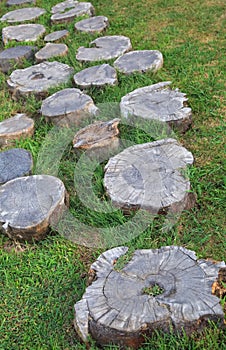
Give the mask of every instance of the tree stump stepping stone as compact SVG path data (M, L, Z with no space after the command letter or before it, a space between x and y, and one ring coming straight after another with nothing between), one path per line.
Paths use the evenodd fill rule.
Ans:
M46 235L51 225L53 225L58 222L66 208L65 199L66 201L66 191L63 182L59 179L55 177L47 175L32 175L34 176L21 177L10 181L0 187L0 205L1 209L0 216L0 230L14 240L32 242L33 240L37 241L43 239Z
M37 62L41 62L57 56L65 56L68 52L68 48L66 44L47 43L44 47L37 52L36 51L35 57Z
M86 33L92 33L90 34L96 33L100 33L104 31L109 25L109 22L107 17L103 16L97 16L93 17L86 19L80 21L75 24L75 28L78 32L79 31Z
M20 42L24 41L26 42L30 41L34 42L38 40L45 32L45 28L43 25L39 24L20 24L22 25L18 25L6 27L2 29L2 39L4 44L6 44L10 41L14 40Z
M74 2L74 6L72 8L72 1L71 3L70 1L71 5L67 6L62 6L62 10L60 11L54 12L51 17L51 21L54 25L55 24L63 23L72 21L76 17L84 15L93 16L95 11L94 12L94 8L92 4L88 2ZM64 2L64 3L68 3L69 2Z
M35 4L36 2L36 0L7 0L6 5L9 6L21 5L28 4Z
M34 120L26 116L26 114L16 114L15 116L4 120L4 121L0 122L0 146L8 146L13 144L15 140L20 140L18 139L30 137L33 135L34 131Z
M34 46L18 46L6 49L1 52L0 53L0 70L5 73L6 73L16 65L16 64L20 66L22 65L24 59L33 59L34 55L37 50L38 49Z
M44 37L44 41L48 42L52 42L57 41L66 37L69 35L69 31L65 29L66 30L61 30L53 32L49 34Z
M45 117L46 121L61 126L79 125L80 122L86 118L91 116L95 116L99 110L95 105L91 97L87 95L80 90L75 88L68 88L57 92L44 100L41 107L41 114Z
M129 38L121 35L117 36L118 35L108 36L97 38L89 44L94 47L89 48L81 47L79 48L77 53L76 58L79 61L85 62L92 61L109 60L117 57L132 49L132 46Z
M32 156L30 152L24 149L20 148L14 148L9 150L1 152L0 153L0 185L13 179L27 175L31 175L32 165L33 167L33 161Z
M156 50L142 50L138 51L135 51L129 52L123 55L117 59L114 63L114 67L119 71L126 74L130 74L136 72L144 73L150 70L154 72L155 72L160 69L163 65L163 57L161 52Z
M38 97L46 96L47 90L51 87L55 87L59 85L68 81L73 73L74 69L65 64L56 61L50 62L46 61L36 65L23 69L14 70L7 81L8 86L14 97L16 99L21 96L25 96L29 94L34 94Z
M117 74L115 69L108 64L103 64L101 65L95 66L87 68L79 72L74 75L74 81L77 86L83 89L89 88L93 86L100 87L107 85L116 85L117 83Z
M184 132L191 126L192 116L191 108L187 107L187 101L186 94L182 93L178 89L172 90L169 86L172 82L161 82L156 84L137 89L129 93L121 99L120 108L122 114L126 119L130 116L139 117L146 119L155 120L169 124L169 126L179 129L179 131Z
M0 18L1 21L6 21L10 23L19 22L30 21L38 18L42 15L46 13L46 10L43 9L38 7L34 7L30 8L23 8L11 11L7 13Z
M78 3L78 1L74 0L68 0L58 3L51 8L51 13L53 14L58 13L62 13L69 9L74 8Z
M190 209L194 204L194 194L190 192L190 182L183 173L186 169L187 165L193 164L193 158L192 154L179 144L177 140L169 138L153 142L131 146L110 159L105 167L104 184L107 193L114 205L126 211L130 211L140 209L144 209L154 214L170 212L175 213L179 213L183 210Z
M188 336L195 331L201 331L207 326L209 319L223 328L224 314L220 303L220 299L211 293L211 287L218 275L219 269L225 266L224 262L215 264L207 260L198 259L193 251L177 246L167 246L159 249L136 250L129 261L127 255L128 247L117 247L103 253L91 266L90 275L94 277L91 285L87 287L82 299L75 304L75 313L74 326L79 336L84 342L88 342L88 337L92 336L100 346L112 344L135 349L142 345L146 336L151 336L157 329L168 333L172 328L175 333L185 331ZM123 268L117 267L120 258L128 261Z

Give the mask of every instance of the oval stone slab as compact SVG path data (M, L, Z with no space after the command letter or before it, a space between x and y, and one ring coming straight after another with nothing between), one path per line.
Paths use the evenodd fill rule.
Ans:
M23 24L19 25L6 27L2 29L2 39L4 44L6 44L10 41L14 40L19 42L26 41L24 42L31 41L37 41L45 32L45 28L43 25L37 24Z
M71 5L68 11L67 12L65 7L65 10L62 12L58 12L54 13L51 17L51 22L55 24L60 23L69 22L73 20L77 17L80 16L84 15L93 16L94 14L94 8L92 4L88 2L77 2L73 7L72 9Z
M45 116L46 121L62 126L79 125L80 121L87 117L94 116L98 113L98 109L95 105L91 97L83 93L81 90L73 88L69 88L57 92L49 97L43 101L41 108L41 112L43 116Z
M2 184L18 177L21 177L26 175L30 175L32 170L33 162L32 156L30 152L24 149L20 148L14 148L0 153L0 184Z
M69 31L67 30L58 30L60 31L56 31L49 34L44 37L44 41L49 42L53 42L61 39L64 38L69 35Z
M0 123L0 145L4 146L13 144L14 141L22 138L26 138L32 136L34 132L34 123L33 119L27 117L26 114L18 114L13 117L7 119L1 122Z
M126 118L130 116L139 117L149 119L157 120L161 122L165 122L183 132L184 132L190 127L192 115L191 108L186 106L187 101L186 94L182 93L178 89L172 90L169 86L172 82L161 82L156 84L137 89L131 92L122 98L120 104L121 113Z
M23 59L33 59L34 55L37 50L37 48L33 46L18 46L10 48L3 50L0 54L0 70L5 73L6 73L11 69L17 64L17 65L21 66L23 62Z
M46 12L44 9L36 7L32 7L34 8L24 8L8 12L0 18L1 21L6 21L10 23L19 22L30 21L35 19L39 17Z
M19 5L30 4L35 4L36 2L36 0L7 0L6 5L9 6Z
M53 14L58 13L62 13L69 9L74 8L78 3L78 1L74 0L68 0L58 3L52 7L51 12Z
M58 222L66 208L65 202L66 196L66 191L63 182L59 179L55 177L47 175L33 175L35 176L22 177L12 180L1 186L0 187L0 205L1 209L0 216L0 230L11 238L16 240L32 242L34 240L40 240L45 237L50 227Z
M66 44L47 43L46 45L35 54L35 57L37 62L41 62L49 59L53 57L60 56L65 56L68 52L68 48Z
M89 48L81 47L78 50L76 57L77 60L82 61L94 61L107 60L115 58L119 56L132 49L132 46L129 38L124 36L118 36L108 36L97 38L89 44L94 47Z
M104 65L100 65L87 68L79 72L74 75L74 81L77 86L81 88L88 88L92 86L95 86L100 87L106 85L113 85L117 84L117 74L114 68L112 67L108 64L102 64Z
M50 87L54 87L67 82L70 78L74 69L65 64L55 61L51 62L47 62L47 61L24 69L20 69L16 70L12 73L7 81L8 86L13 95L14 98L18 98L20 96L27 95L32 93L39 97L45 96L47 91Z
M108 18L104 16L96 16L91 18L85 19L80 21L75 24L75 28L78 32L79 31L87 33L100 33L104 31L109 25Z
M143 73L148 71L149 70L153 70L151 71L155 72L160 69L163 65L163 58L162 53L156 50L142 50L138 51L135 51L129 52L118 58L114 63L114 67L119 71L126 74L130 74L134 72L138 72Z

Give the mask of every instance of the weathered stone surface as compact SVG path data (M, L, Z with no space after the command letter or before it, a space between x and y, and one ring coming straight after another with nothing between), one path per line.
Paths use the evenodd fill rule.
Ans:
M206 260L198 260L194 252L178 246L167 246L159 249L136 250L132 257L122 269L117 268L117 260L122 256L125 260L128 247L117 247L103 253L91 266L90 272L93 282L87 287L82 299L75 304L75 316L74 325L77 332L83 341L87 342L90 335L101 345L116 344L123 348L130 348L137 349L145 340L145 336L151 336L157 329L167 333L172 329L176 332L184 331L189 335L194 331L203 330L208 324L208 319L223 327L224 315L219 298L211 294L211 287L218 275L219 269L225 266L224 262L216 264Z
M5 73L6 73L16 65L16 64L20 66L22 65L24 59L33 59L34 55L37 50L37 48L33 46L17 46L15 47L10 48L3 50L0 54L0 70Z
M114 67L121 72L126 74L130 74L134 72L142 72L140 73L146 72L151 69L154 73L155 72L161 68L163 64L163 58L162 53L156 50L141 50L139 51L135 51L129 52L118 58L114 63Z
M65 56L68 52L68 48L66 44L47 43L46 45L35 54L35 57L37 62L41 62L49 59L53 57L60 56Z
M89 116L94 116L98 113L98 109L95 105L91 97L83 93L81 90L73 88L69 88L57 92L49 97L43 101L41 108L41 112L42 114L48 122L51 122L57 125L66 126L75 125L79 125L80 121Z
M14 98L18 98L20 96L31 94L35 94L37 97L41 97L45 96L47 91L50 87L54 87L67 82L70 78L73 72L73 68L65 64L56 61L52 62L47 61L24 69L20 69L16 70L12 73L7 81L8 86L13 95Z
M76 56L77 60L82 61L94 61L107 60L115 58L119 56L132 49L132 46L129 38L124 36L118 36L108 36L97 38L89 44L94 47L89 48L81 47L79 48Z
M100 87L106 85L113 85L117 84L117 74L114 68L112 67L108 64L103 64L101 65L95 66L87 68L79 72L74 75L74 81L77 86L81 88L88 88L92 86L95 86Z
M66 191L63 182L59 179L55 177L47 175L36 175L32 176L22 177L10 181L0 187L0 205L1 209L0 216L0 230L14 240L27 241L40 240L44 238L47 233L50 226L58 221L66 208L65 202L66 200Z
M109 25L108 18L104 16L96 16L91 18L85 19L80 21L75 24L75 28L77 31L81 31L87 33L100 33L104 31L108 26Z
M11 11L7 13L0 18L1 21L6 21L10 23L19 22L30 21L35 19L47 12L44 9L36 7L32 7L34 8L23 8Z
M56 41L64 38L69 35L69 31L65 29L66 30L61 30L53 32L49 34L44 37L44 41L49 42Z
M180 212L185 209L190 209L194 204L194 194L190 193L190 182L182 172L189 165L193 163L193 156L174 139L163 139L163 140L132 146L111 158L105 167L104 185L109 196L112 202L115 206L129 211L141 208L149 211L154 214L168 212L169 210L174 213Z
M34 123L33 119L29 118L24 114L18 114L14 116L1 122L0 123L0 146L5 146L13 144L14 141L22 138L26 138L32 136L34 132Z
M19 5L30 4L35 4L36 2L36 0L7 0L6 5L9 6Z
M2 184L18 177L20 177L31 174L32 167L33 165L33 161L32 156L30 152L24 149L18 148L14 148L9 150L1 152L0 153L0 184Z
M61 23L73 21L76 17L84 15L93 16L95 11L94 12L94 8L91 3L87 2L75 2L73 7L71 4L69 7L65 7L64 5L64 10L62 10L58 12L53 13L53 15L51 17L51 22L54 23ZM68 10L68 11L65 10L69 9Z
M69 9L74 8L78 3L78 1L74 0L68 0L58 3L52 7L51 12L53 14L58 13L62 13Z
M45 28L43 25L37 24L23 24L19 25L6 27L2 29L2 39L4 44L6 44L10 41L14 40L19 42L23 41L27 42L28 41L37 41L45 32Z
M131 116L157 120L168 123L170 126L174 126L181 131L184 132L190 127L192 114L191 109L187 107L187 101L186 94L182 93L178 89L172 90L169 86L172 82L161 82L156 84L137 89L128 94L121 99L120 107L122 115L127 118L127 117Z

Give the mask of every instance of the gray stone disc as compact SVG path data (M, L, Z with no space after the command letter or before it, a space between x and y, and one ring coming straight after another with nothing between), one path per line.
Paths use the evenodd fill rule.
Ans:
M28 4L35 4L36 2L36 0L7 0L6 5L9 6L21 5Z
M185 94L179 91L178 89L172 90L169 86L172 82L161 82L156 84L137 89L124 96L121 100L120 107L122 115L126 118L131 116L140 117L146 119L157 120L161 122L165 122L183 132L184 132L190 127L192 114L191 109L186 106L187 99Z
M51 13L53 14L58 13L62 13L69 9L74 8L78 3L78 1L74 0L68 0L58 3L51 8Z
M56 61L50 62L46 61L41 63L24 69L20 69L16 70L12 73L7 81L8 86L10 90L13 94L14 98L25 95L33 93L39 97L44 97L47 91L50 87L55 87L63 83L67 83L74 71L70 66Z
M72 7L71 5L68 11L65 11L68 7L65 8L63 12L58 12L54 13L51 17L51 22L56 24L59 23L69 22L73 20L77 17L80 16L84 15L93 16L94 14L94 8L92 4L88 2L78 2Z
M74 75L74 81L77 86L81 88L88 88L92 86L95 86L100 87L106 85L113 85L117 84L117 74L115 69L108 64L104 64L100 65L87 68L79 72Z
M34 8L24 8L8 12L0 18L1 21L6 21L10 23L19 22L30 21L35 19L47 12L44 9L36 7L32 7Z
M64 38L69 35L69 31L67 30L58 30L60 31L56 31L49 34L44 37L44 41L49 42L53 42L61 39Z
M119 56L132 49L132 46L129 38L121 35L120 36L114 35L116 36L108 36L97 38L89 44L94 47L89 48L81 47L78 50L76 57L77 60L82 61L94 61L107 60L115 58Z
M15 148L2 152L0 152L0 184L2 184L11 180L15 178L24 176L26 175L30 175L32 169L33 163L33 161L32 156L30 152L24 149L20 148Z
M129 52L118 58L114 63L114 67L119 71L123 73L128 74L135 72L142 72L140 73L146 72L151 69L154 73L155 72L161 68L163 64L163 58L162 53L156 50L141 50L139 51L135 51Z
M37 62L41 62L49 59L54 57L61 56L65 56L68 52L68 48L66 44L47 43L46 45L35 54L35 57Z
M98 109L95 105L91 97L83 93L81 90L73 88L67 88L56 93L52 95L43 101L41 108L41 114L46 117L44 118L49 122L62 126L79 125L79 122L87 117L94 116L98 113Z
M37 24L23 24L19 25L6 27L2 29L2 39L4 44L6 44L10 41L14 40L19 42L26 41L24 42L31 41L37 41L45 32L45 28L43 25Z
M14 141L22 138L26 138L32 136L34 132L34 120L26 116L26 114L16 114L15 116L7 119L1 122L0 123L0 146L9 145L13 144Z
M37 48L33 46L17 46L10 48L6 49L1 52L0 53L0 70L5 73L6 73L11 69L17 64L21 65L23 61L23 59L33 59L34 55L37 50Z
M100 33L104 31L109 25L108 18L104 16L97 16L93 17L86 19L80 21L75 24L75 28L78 32L79 31L87 33Z

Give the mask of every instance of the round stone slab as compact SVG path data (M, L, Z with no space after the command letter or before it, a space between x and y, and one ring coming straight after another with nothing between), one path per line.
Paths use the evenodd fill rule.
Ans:
M73 7L71 6L70 6L68 11L65 10L69 7L67 7L62 11L54 13L51 17L51 22L56 24L59 23L69 22L73 20L75 18L79 16L85 15L92 16L94 15L94 8L92 4L88 2L77 2L79 3L75 3Z
M30 174L33 165L33 161L32 156L30 152L24 149L18 148L14 148L0 153L0 184L2 184L11 180L15 178L24 176Z
M190 181L182 174L182 170L193 163L193 156L174 139L163 139L163 140L132 146L111 158L105 167L104 185L107 193L115 206L129 211L140 209L144 209L154 214L170 211L175 213L180 212L185 209L190 209L194 202L192 192L189 196L190 186Z
M52 7L51 12L53 14L58 13L62 13L69 9L74 8L78 3L78 1L74 0L68 0L58 3Z
M45 28L43 25L37 24L23 24L19 25L6 27L2 29L2 35L3 43L6 44L10 41L14 40L19 42L23 41L27 42L28 41L37 41L45 32Z
M13 117L7 119L1 122L0 123L0 146L9 145L13 144L14 141L22 138L26 138L32 136L34 132L34 123L33 119L29 118L24 114L18 114Z
M25 95L32 94L32 93L39 97L45 96L47 91L50 87L54 87L67 82L70 78L73 73L73 68L65 64L56 61L50 62L47 61L24 69L20 69L16 70L12 73L7 81L8 86L10 90L13 94L14 98Z
M39 17L46 12L44 9L36 7L32 7L34 8L24 8L8 12L0 18L1 21L6 21L10 23L19 22L30 21L35 19Z
M85 19L80 21L75 24L75 28L78 32L79 31L87 33L100 33L104 31L109 25L108 18L104 16L96 16L91 18Z
M91 97L83 93L81 90L73 88L67 88L56 93L52 95L43 101L41 108L41 114L46 117L44 118L49 122L62 126L79 125L79 122L88 117L94 116L98 113L98 109L95 105Z
M53 40L53 42L61 39L64 38L69 35L69 31L67 30L58 30L60 31L56 31L49 34L44 37L44 41L48 42L52 42Z
M37 50L37 48L33 46L17 46L10 48L6 49L1 52L0 53L0 70L5 73L6 73L16 65L14 64L22 65L24 59L32 59L34 58L34 54Z
M68 48L66 44L47 43L46 45L35 54L35 57L37 62L41 62L45 60L47 60L53 57L60 56L65 56L68 52Z
M148 71L149 70L153 70L151 71L155 72L161 68L163 64L163 58L162 53L156 50L142 50L140 51L133 51L125 54L117 59L114 63L114 67L119 71L126 74L130 74L134 72L138 72L143 73Z
M182 93L178 89L172 90L169 86L172 82L161 82L156 84L137 89L128 94L121 99L120 107L122 115L125 117L133 116L153 120L157 120L161 122L165 122L183 132L184 132L190 127L192 115L191 108L187 107L187 101L186 94Z
M66 198L66 191L63 182L59 179L55 177L47 175L36 175L32 176L22 177L10 181L0 187L0 205L1 209L0 216L0 231L12 238L18 240L31 242L34 240L38 240L43 239L51 226L56 224L60 220L61 216L66 208L65 202Z
M74 75L74 80L75 84L81 88L88 88L92 86L95 86L100 87L106 85L113 85L117 84L117 74L115 69L108 64L103 64L101 65L95 66L88 68L85 69L79 72Z
M36 2L36 0L7 0L6 5L9 6L19 5L30 4L35 4Z

